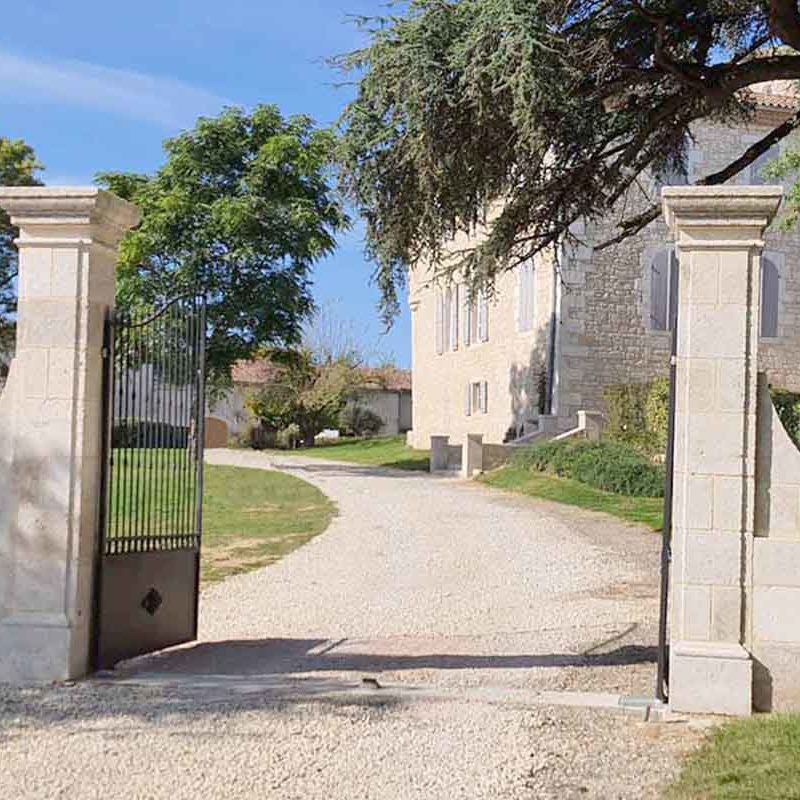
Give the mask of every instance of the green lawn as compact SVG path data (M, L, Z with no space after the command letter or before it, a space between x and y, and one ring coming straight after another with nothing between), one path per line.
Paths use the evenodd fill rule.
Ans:
M509 466L488 473L480 477L480 482L495 488L567 504L594 511L604 512L630 522L645 525L657 531L661 529L663 522L663 498L633 497L606 492L577 481L517 467Z
M689 756L678 779L667 791L666 797L671 800L800 800L800 715L770 715L727 724L717 729L697 752Z
M220 580L230 575L262 567L274 562L325 530L336 512L335 505L317 488L293 476L271 471L225 466L205 465L204 525L201 555L201 579L205 582ZM115 520L130 522L138 507L140 519L132 528L138 526L168 530L176 512L191 513L191 494L176 487L174 464L181 451L114 450L115 460L133 459L139 478L148 480L153 490L153 502L148 507L132 496L130 479L127 485L118 480L122 472L118 470L112 483L111 528L113 533Z
M400 436L384 437L370 439L337 441L297 451L304 456L376 466L389 467L406 470L429 471L429 451L412 449L405 444L405 435Z

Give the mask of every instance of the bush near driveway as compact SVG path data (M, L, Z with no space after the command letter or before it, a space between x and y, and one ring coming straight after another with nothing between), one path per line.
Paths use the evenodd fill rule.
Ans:
M553 474L561 477L573 479L601 490L636 497L663 497L665 474L664 467L651 462L629 445L612 441L590 442L584 440L548 441L529 448L521 449L512 460L512 466Z
M668 405L669 383L666 378L660 378L648 383L613 385L606 388L604 395L607 412L607 424L604 434L610 439L626 443L649 456L665 454L668 435Z

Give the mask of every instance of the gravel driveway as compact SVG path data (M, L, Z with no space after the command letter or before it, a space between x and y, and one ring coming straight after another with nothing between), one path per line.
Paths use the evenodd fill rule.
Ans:
M200 640L198 644L130 662L111 678L45 689L0 689L0 797L249 798L433 800L456 798L644 798L657 796L660 784L675 772L678 755L693 745L698 733L685 723L643 723L641 714L621 713L620 697L652 697L656 637L658 537L601 516L492 491L474 483L293 457L278 458L246 451L210 451L208 462L285 470L317 485L338 504L339 514L327 532L273 566L211 586L202 594Z

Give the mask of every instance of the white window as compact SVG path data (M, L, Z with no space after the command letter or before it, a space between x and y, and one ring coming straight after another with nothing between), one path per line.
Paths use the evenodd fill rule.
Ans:
M476 328L478 341L484 342L488 341L488 299L485 291L482 289L478 291L476 301Z
M534 326L535 310L535 269L532 262L527 262L518 268L519 283L518 290L518 331L528 331L532 330Z
M777 159L780 155L780 148L778 144L775 144L750 164L748 176L750 185L764 185L770 182L770 179L766 178L762 173L765 166L771 161Z
M677 293L678 261L673 248L665 248L655 255L650 264L650 326L651 330L670 331L672 326L673 312L676 308L678 297Z
M761 261L761 295L760 336L767 338L776 338L778 334L778 326L780 291L780 281L779 256L763 254Z
M486 414L488 409L488 403L487 399L488 393L488 385L486 381L473 381L466 385L465 408L465 412L467 416L480 413Z
M444 295L440 288L436 287L434 291L434 312L435 344L436 354L441 355L444 351Z

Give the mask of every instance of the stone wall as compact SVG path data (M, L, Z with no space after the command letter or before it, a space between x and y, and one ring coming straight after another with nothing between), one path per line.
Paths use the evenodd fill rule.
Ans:
M572 419L579 409L604 409L603 392L608 385L646 382L668 374L670 334L650 329L650 295L649 268L653 255L671 241L663 220L656 221L635 237L599 252L590 245L604 241L615 232L607 222L576 230L587 244L571 254L566 271L561 336L559 416ZM772 385L800 391L800 313L800 232L781 232L776 222L765 236L765 254L778 254L782 266L778 339L761 339L759 351L759 368L767 372ZM731 128L707 124L696 126L696 140L689 152L689 181L719 170L776 123L769 114L762 114L751 126ZM659 187L651 181L649 198L654 200ZM637 207L643 209L648 201L643 197L639 205L626 208L628 215ZM750 176L740 175L734 183L745 185Z
M754 659L754 706L759 710L800 710L800 453L785 431L771 400L765 376L759 376L756 484L756 514L751 593L746 643Z

